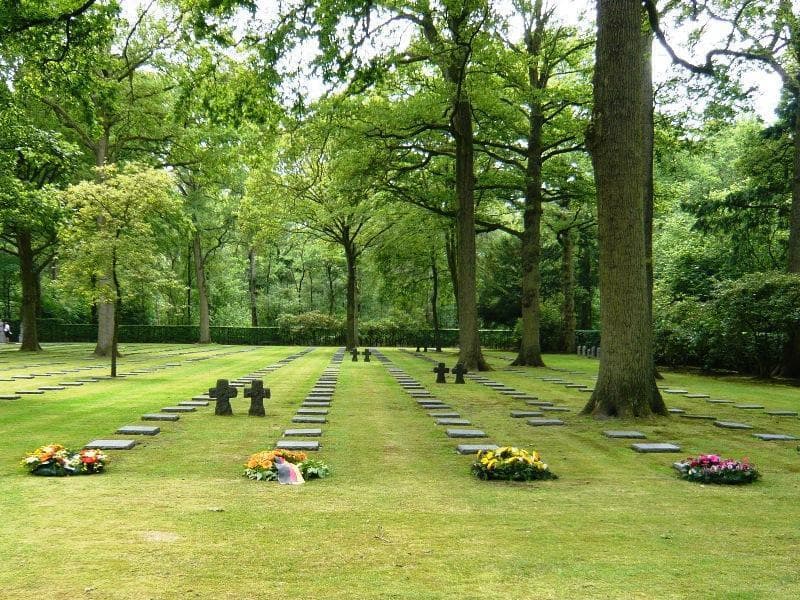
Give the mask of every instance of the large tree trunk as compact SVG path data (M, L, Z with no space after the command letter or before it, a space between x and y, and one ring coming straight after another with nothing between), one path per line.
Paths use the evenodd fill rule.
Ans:
M357 348L359 343L358 337L357 320L357 254L355 249L351 245L345 246L345 252L347 268L346 301L346 326L345 337L347 349Z
M210 319L208 295L207 283L205 273L205 263L201 243L200 234L196 231L193 237L193 255L195 270L195 278L197 286L199 315L199 343L204 344L211 342L210 329Z
M561 351L568 353L574 353L576 348L575 335L576 326L575 305L575 281L573 261L574 253L574 242L571 228L558 233L558 240L562 250L561 277L561 285L563 298L562 305L562 326Z
M794 157L793 164L792 197L789 225L789 235L787 251L787 273L800 274L800 98L794 97L794 104L795 108L793 134ZM796 329L790 333L789 338L784 348L782 364L780 370L782 376L795 378L800 377L800 329Z
M106 357L111 354L113 345L113 335L115 312L115 302L100 301L96 303L98 327L97 342L94 351L94 355L100 357ZM108 130L97 142L95 157L97 167L105 167L107 161L109 146ZM97 288L113 291L113 282L111 273L104 273L97 278L96 284ZM99 221L98 226L102 227L103 223ZM113 294L102 294L107 297Z
M598 378L593 394L582 412L601 417L641 417L653 414L668 414L655 382L652 357L652 329L649 316L645 258L643 201L644 161L641 145L645 135L642 95L643 55L641 48L641 2L637 0L598 0L598 28L594 85L594 110L592 128L589 138L598 197L598 231L600 258L601 323L603 334Z
M20 274L22 293L21 320L20 333L24 330L24 335L21 339L20 351L37 351L41 350L38 340L36 319L38 299L37 294L37 276L35 268L31 232L20 228L17 232L17 250L20 263Z
M258 327L257 300L256 275L256 257L254 249L251 247L248 251L248 284L251 320L251 327Z
M430 254L432 286L430 302L431 308L431 316L434 338L433 342L436 351L441 353L442 349L440 325L438 310L439 280L438 268L436 258L436 253L432 251Z
M334 281L333 272L333 268L331 264L326 264L325 269L328 291L328 314L332 316L334 314L335 304Z
M459 343L460 348L459 361L467 370L490 370L481 352L478 327L476 279L476 251L474 201L474 152L471 103L463 97L457 99L454 105L452 120L452 129L455 140L456 152L456 199L457 203L456 220L458 272Z
M447 261L448 270L450 275L455 305L455 313L456 321L459 321L458 294L459 287L458 282L458 264L455 232L451 228L445 234L445 250Z

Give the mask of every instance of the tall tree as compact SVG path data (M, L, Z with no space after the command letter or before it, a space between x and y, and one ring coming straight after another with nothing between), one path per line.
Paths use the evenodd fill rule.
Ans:
M599 0L597 7L597 36L593 118L589 139L595 173L598 201L598 222L602 344L598 378L593 394L582 412L600 417L639 417L668 413L655 383L652 358L652 327L649 316L645 257L643 201L644 163L641 141L646 135L642 101L644 62L641 39L642 8L639 0Z

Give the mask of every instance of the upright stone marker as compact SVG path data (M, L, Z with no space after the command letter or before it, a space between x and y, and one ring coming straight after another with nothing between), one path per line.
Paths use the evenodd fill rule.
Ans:
M450 372L450 369L446 367L444 363L438 363L437 367L433 368L433 372L437 373L436 383L446 383L445 374Z
M455 384L465 384L464 375L469 372L462 363L457 363L453 369L452 368L452 373L456 375Z
M233 415L230 400L238 395L238 390L234 387L230 385L226 379L219 379L215 388L209 388L209 397L216 400L215 415L226 416Z
M244 390L244 397L251 399L251 404L248 413L251 416L257 416L264 417L265 415L263 400L272 396L269 388L264 388L263 384L263 380L257 379L252 381L250 388Z
M369 349L367 348L365 348L363 352L364 360L364 362L370 362L370 358L371 354Z

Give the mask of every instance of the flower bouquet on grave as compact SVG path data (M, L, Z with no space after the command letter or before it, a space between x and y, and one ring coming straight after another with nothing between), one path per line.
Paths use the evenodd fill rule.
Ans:
M557 477L541 459L539 453L535 451L530 452L514 447L502 447L495 450L479 451L471 468L474 475L481 479L487 480L528 481L534 480L556 479Z
M297 465L304 479L324 478L330 474L330 467L324 462L315 459L311 459L303 452L278 449L267 451L262 451L251 455L245 465L244 476L252 480L261 481L278 481L278 471L275 458L279 457L291 464Z
M21 464L32 474L40 476L67 476L99 473L103 471L109 459L106 454L99 450L93 449L84 449L79 452L74 452L59 444L49 444L35 449L33 452L27 453Z
M690 481L705 483L736 485L751 483L759 478L760 474L752 464L745 458L741 461L730 459L724 459L714 454L707 454L689 458L674 464L681 478Z

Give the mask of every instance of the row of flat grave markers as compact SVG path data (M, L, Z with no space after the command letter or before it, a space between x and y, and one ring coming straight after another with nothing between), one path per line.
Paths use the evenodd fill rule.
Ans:
M464 418L450 406L437 399L420 383L400 368L392 365L391 361L376 349L372 351L381 363L387 366L389 372L402 388L417 402L418 406L428 411L428 415L433 418L436 425L447 426L445 433L449 438L462 439L479 439L488 437L485 432L479 429L465 429L464 427L472 425L470 421ZM472 455L481 450L493 450L499 448L496 444L485 442L478 444L459 444L456 449L459 454L466 455Z
M13 394L0 394L0 400L15 400L25 395L41 395L46 392L63 390L72 387L77 387L89 383L111 380L111 376L103 376L95 375L69 381L61 381L54 385L45 385L35 388L18 390ZM12 375L9 379L4 378L0 379L2 381L30 380L36 378L66 375L108 367L103 364L96 364L91 366L78 367L70 369ZM117 373L117 377L121 378L152 373L169 368L180 366L182 363L166 363L168 364L133 371ZM244 352L252 352L255 348L247 348L216 354L212 356L191 359L187 359L191 361L205 360Z
M300 451L316 451L320 449L320 440L302 438L320 438L323 433L321 425L327 423L327 415L332 404L341 364L343 360L345 349L340 347L334 354L330 365L326 367L292 419L293 423L304 425L304 427L290 428L284 430L282 437L276 444L276 449Z
M179 420L181 414L196 412L197 408L207 406L214 399L209 395L194 396L190 401L182 401L173 406L163 407L159 413L151 413L142 415L141 420L151 422L174 422ZM260 385L253 384L254 388L259 389L266 394L253 394L251 389L251 412L260 405L261 414L255 416L263 416L263 397L269 397L269 388L263 388L263 383L258 377L271 372L310 352L314 348L308 348L300 352L285 358L272 365L256 371L248 377L248 381L258 381ZM83 447L110 450L126 450L131 449L136 445L136 441L132 439L94 439ZM161 430L159 426L126 425L117 429L115 433L122 435L158 435ZM229 385L220 386L219 380L215 389L223 388L227 390L222 401L223 406L227 402L230 409L229 399L235 396L231 391L235 392L237 388ZM221 409L218 401L215 412Z

